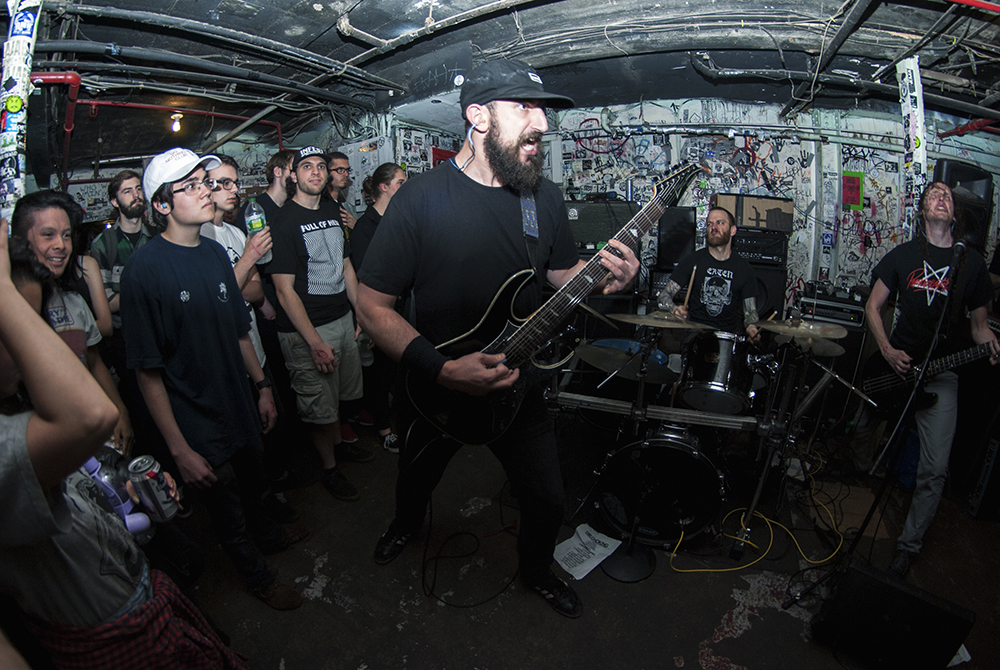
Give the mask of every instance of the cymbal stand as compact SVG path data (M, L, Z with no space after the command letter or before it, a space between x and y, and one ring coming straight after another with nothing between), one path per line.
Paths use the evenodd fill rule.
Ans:
M788 383L781 395L781 400L777 415L771 416L774 397L778 390L776 382L774 392L769 396L765 418L758 429L761 434L761 441L758 451L758 460L766 445L766 455L761 464L761 470L756 489L750 504L742 516L740 535L730 551L730 559L737 560L741 559L750 535L750 522L755 512L764 488L771 465L777 455L784 452L785 447L789 440L789 428L791 424L787 422L796 376L799 369L797 356L789 362L791 347L784 347L781 369L786 370Z
M636 542L636 533L647 496L651 492L646 480L649 475L649 468L645 466L641 486L641 493L634 512L628 535L627 542L621 545L601 562L602 571L616 581L631 583L641 581L651 575L655 569L656 563L656 557L651 547Z

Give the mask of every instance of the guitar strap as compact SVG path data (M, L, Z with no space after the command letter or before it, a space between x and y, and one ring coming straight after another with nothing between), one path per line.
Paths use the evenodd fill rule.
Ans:
M520 193L523 228L525 242L531 269L537 273L537 267L536 262L539 233L537 211L534 195L532 191L525 190ZM540 277L536 277L536 280L540 281Z

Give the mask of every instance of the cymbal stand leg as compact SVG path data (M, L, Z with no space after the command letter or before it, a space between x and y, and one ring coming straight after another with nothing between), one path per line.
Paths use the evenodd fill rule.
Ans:
M656 558L652 548L636 543L636 531L639 525L640 516L650 489L645 483L646 476L644 474L642 490L628 534L628 541L620 546L610 555L605 558L601 564L602 571L610 577L620 582L631 583L638 582L650 576L656 568Z

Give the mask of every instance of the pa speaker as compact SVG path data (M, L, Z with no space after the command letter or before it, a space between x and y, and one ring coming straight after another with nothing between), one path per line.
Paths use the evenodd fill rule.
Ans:
M973 612L904 583L891 580L865 563L855 560L840 578L833 598L825 604L813 626L813 633L817 640L849 655L865 668L895 668L910 670L936 670L946 668L972 628L975 618Z
M984 257L988 256L985 247L987 240L990 222L992 218L994 185L992 174L973 165L956 161L939 160L935 166L934 180L945 183L952 189L956 218L964 231L966 241L976 248Z

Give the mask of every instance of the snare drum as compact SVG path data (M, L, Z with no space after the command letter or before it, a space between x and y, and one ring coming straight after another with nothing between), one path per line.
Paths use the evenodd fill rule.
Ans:
M718 517L724 495L723 477L705 454L698 451L696 439L682 432L675 434L662 434L624 447L613 455L601 478L602 492L599 498L600 508L606 520L623 535L630 533L637 516L635 541L649 546L669 548L675 544L683 532L686 540L704 530Z
M748 345L744 336L720 331L698 334L689 342L684 355L684 369L678 391L679 400L693 409L731 415L741 414L751 407L753 392L753 372L748 363Z

